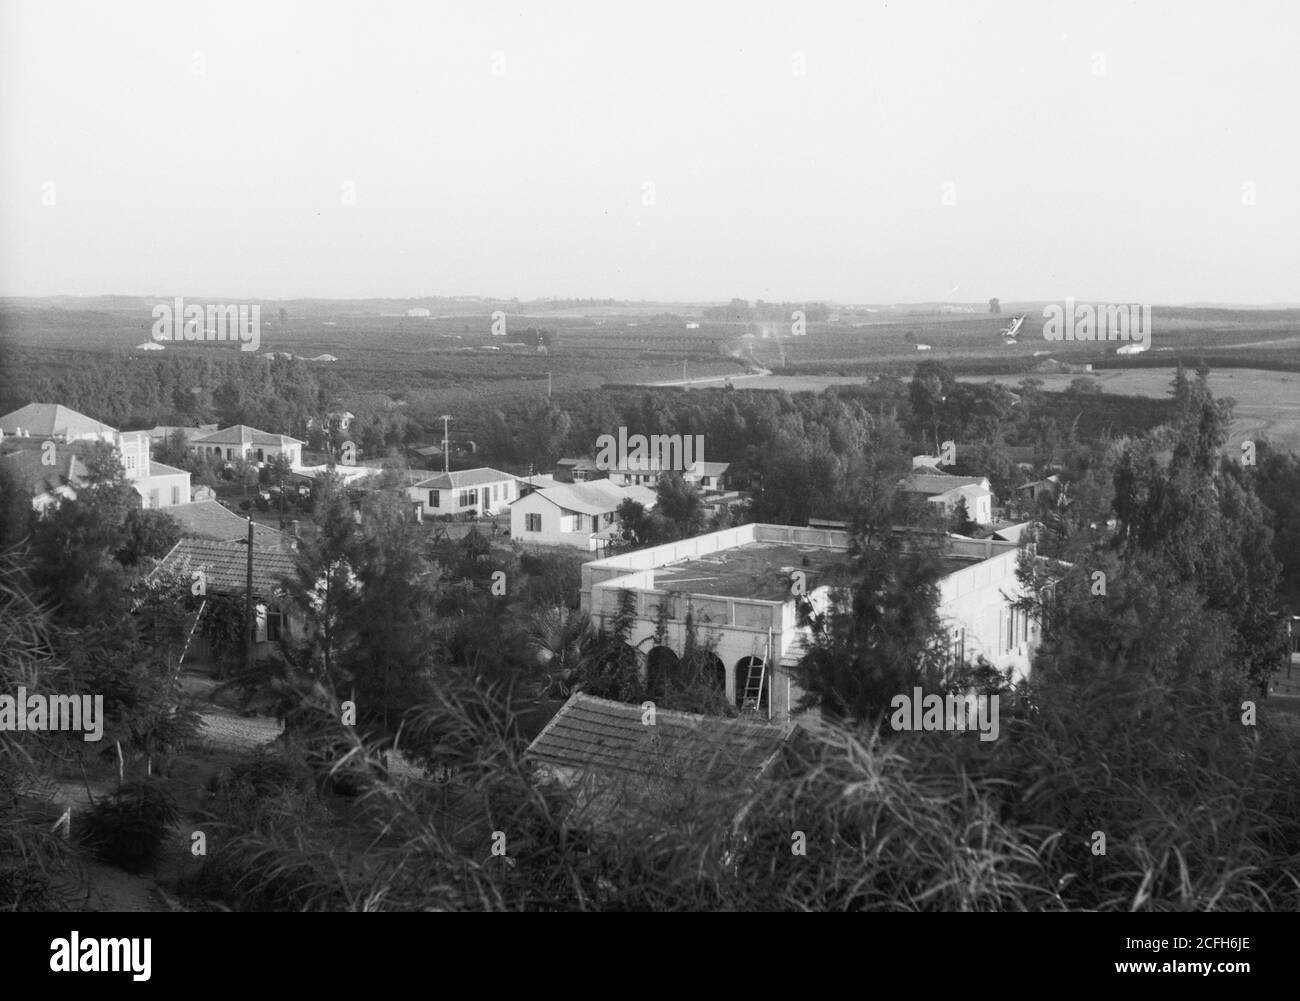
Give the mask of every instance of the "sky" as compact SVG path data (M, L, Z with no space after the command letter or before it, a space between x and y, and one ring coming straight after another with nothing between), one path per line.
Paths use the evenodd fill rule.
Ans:
M304 2L3 0L0 4L0 296L115 294L263 299L463 295L707 301L746 299L856 303L1075 299L1143 303L1300 303L1300 2L878 2L690 0L682 3Z

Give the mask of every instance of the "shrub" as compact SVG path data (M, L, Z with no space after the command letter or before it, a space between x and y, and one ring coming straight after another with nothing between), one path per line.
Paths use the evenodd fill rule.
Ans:
M81 836L83 842L107 862L124 866L133 866L154 859L169 827L175 824L180 816L173 796L159 780L149 779L123 785L113 796L95 805L88 817Z

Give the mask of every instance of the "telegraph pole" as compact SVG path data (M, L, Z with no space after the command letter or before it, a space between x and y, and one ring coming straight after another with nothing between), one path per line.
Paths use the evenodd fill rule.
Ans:
M246 654L245 663L246 669L251 675L254 659L254 646L256 631L256 621L253 602L253 562L254 522L250 512L248 519L246 590L246 603L245 607L247 632L246 639Z
M445 414L440 417L444 423L444 437L443 441L444 467L444 472L449 474L449 435L448 426L451 416Z
M548 381L548 398L550 398L552 394L552 374L549 370L547 373Z

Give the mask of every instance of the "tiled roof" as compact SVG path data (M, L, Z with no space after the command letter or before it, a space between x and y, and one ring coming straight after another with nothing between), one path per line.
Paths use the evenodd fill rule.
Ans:
M186 475L188 471L164 464L155 460L151 460L150 465L150 471L151 475Z
M207 575L206 586L212 593L241 594L245 591L248 558L246 544L238 541L214 541L198 539L181 539L163 559L155 573L165 568L185 572L203 569ZM253 590L255 595L265 599L284 590L283 579L295 577L295 559L293 551L253 546Z
M31 403L0 418L0 429L6 434L13 434L19 429L35 438L47 438L65 435L71 437L90 434L97 435L116 430L110 426L59 404Z
M180 432L182 440L187 444L197 437L205 436L218 430L217 425L203 425L195 427L189 426L165 425L158 425L148 430L150 438L156 440L166 439L176 432Z
M571 770L578 781L570 786L580 800L574 808L599 826L609 826L610 814L644 802L656 784L684 775L708 790L732 791L754 781L770 766L790 736L793 727L754 720L713 717L669 710L656 710L654 725L642 723L642 707L602 699L579 692L573 695L527 749L527 758L543 766Z
M488 467L482 467L474 469L455 471L448 473L441 472L429 475L414 485L424 489L459 489L514 480L516 476Z
M581 483L565 484L537 491L532 496L540 496L564 510L591 515L603 514L615 511L624 500L634 500L648 507L653 506L657 498L654 491L642 486L620 487L605 478Z
M284 435L268 433L243 425L235 425L204 436L191 439L190 445L264 445L281 446L285 442L302 444L301 440Z
M75 488L83 484L88 474L87 469L76 454L66 449L56 449L54 466L46 465L42 462L43 450L25 448L5 455L0 458L21 483L26 485L34 496L53 491L60 486L69 485Z
M964 484L950 488L942 493L929 496L929 500L938 500L956 495L975 497L992 496L991 490L977 483L975 484Z
M177 505L158 509L174 518L180 524L182 537L215 540L215 541L246 540L248 529L247 519L231 511L216 501L208 500ZM254 534L255 546L276 547L289 543L286 534L254 521Z
M957 487L970 485L983 487L983 478L972 476L957 476L946 474L912 474L900 481L900 487L907 492L922 493L931 496L942 494Z
M539 474L534 474L527 477L518 477L521 488L527 487L538 490L547 489L565 485L563 481L558 480L550 476Z

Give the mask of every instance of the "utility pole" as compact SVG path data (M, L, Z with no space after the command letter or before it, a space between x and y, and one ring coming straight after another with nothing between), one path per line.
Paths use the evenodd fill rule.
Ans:
M449 435L448 426L451 416L445 414L440 417L444 423L444 437L443 441L444 467L444 472L449 474Z
M246 590L246 603L245 608L247 633L245 666L250 675L253 667L254 657L254 646L256 631L256 619L254 614L253 595L253 563L254 521L250 512L248 519Z
M547 373L548 381L548 398L550 398L552 394L552 374L549 370Z

